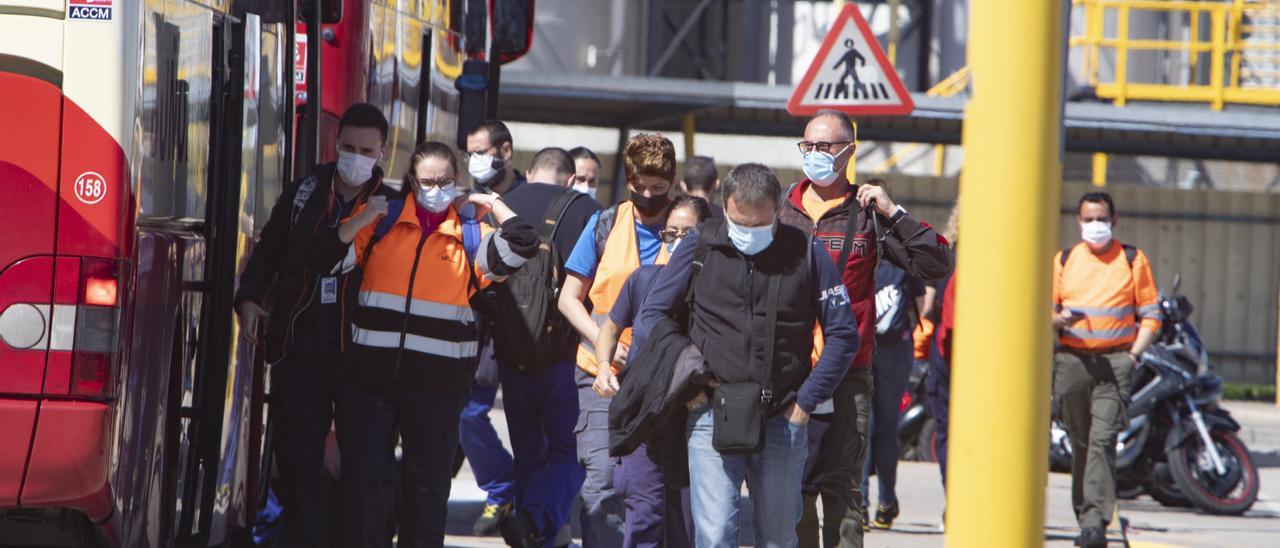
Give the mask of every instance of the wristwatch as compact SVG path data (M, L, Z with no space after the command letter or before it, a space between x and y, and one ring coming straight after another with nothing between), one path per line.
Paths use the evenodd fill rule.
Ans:
M898 205L896 210L890 218L891 223L895 225L904 217L908 214L907 210L902 206Z

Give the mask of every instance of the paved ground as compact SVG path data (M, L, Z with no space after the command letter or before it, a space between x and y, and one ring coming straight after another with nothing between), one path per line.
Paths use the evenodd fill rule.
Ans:
M1128 538L1131 546L1243 547L1280 547L1280 468L1262 468L1261 473L1262 495L1251 511L1242 517L1220 517L1205 515L1189 509L1167 508L1145 496L1121 504L1121 515L1129 523ZM903 512L892 531L875 531L867 535L866 545L870 547L926 547L943 546L944 538L939 526L944 501L937 465L929 463L901 463L898 490ZM499 539L470 537L470 525L481 512L484 495L476 486L468 466L453 483L447 545L461 547L487 547L504 545ZM1242 438L1259 456L1259 462L1280 464L1280 410L1273 405L1231 403L1228 408L1244 427ZM1069 548L1077 531L1070 507L1070 477L1063 474L1050 474L1047 487L1045 546ZM501 434L505 436L505 420L499 410L492 416ZM1120 536L1115 531L1112 546L1122 546ZM750 532L744 532L743 539L751 539Z

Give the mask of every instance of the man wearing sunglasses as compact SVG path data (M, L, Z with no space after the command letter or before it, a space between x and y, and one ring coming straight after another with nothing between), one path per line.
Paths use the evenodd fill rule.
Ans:
M805 511L798 528L801 547L861 546L867 512L862 504L861 473L865 455L873 386L871 372L876 327L875 272L881 255L913 276L927 280L941 279L952 272L954 261L950 245L927 224L914 218L879 186L853 184L846 173L856 150L856 129L846 113L824 109L811 118L798 145L806 178L789 188L780 212L780 222L803 230L810 237L822 242L835 264L846 287L863 343L832 399L819 406L809 430L810 451L805 468ZM819 535L816 497L822 496L825 518ZM820 335L815 338L814 356L820 355L823 344Z

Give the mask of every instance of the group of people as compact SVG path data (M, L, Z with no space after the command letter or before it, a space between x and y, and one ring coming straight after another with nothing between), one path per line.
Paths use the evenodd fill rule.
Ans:
M756 546L860 546L865 527L889 527L896 515L897 406L913 356L940 355L936 387L944 416L954 258L951 243L896 202L882 180L856 186L846 175L856 147L853 121L838 111L822 111L809 120L798 146L806 178L785 187L764 164L739 164L721 180L711 158L691 157L678 180L674 145L661 135L640 134L627 141L622 159L629 199L604 209L596 199L601 163L589 149L543 148L522 172L513 165L513 136L501 120L472 127L461 155L442 142L418 145L400 181L382 173L388 123L376 106L357 103L342 115L336 141L337 161L290 185L278 200L242 275L235 302L243 336L264 345L269 363L285 546L391 546L442 546L451 481L462 452L488 498L474 532L501 535L512 547L563 546L576 502L585 546L731 546L739 543L739 492L744 481L752 497ZM1079 330L1077 286L1067 283L1058 321L1088 350L1078 361L1059 359L1075 384L1119 343ZM512 448L508 453L489 419L500 388ZM873 472L882 486L874 520L867 517L866 482ZM341 466L326 471L326 439L334 424ZM1061 267L1079 269L1091 258L1076 252ZM330 496L328 476L341 476L337 497ZM1063 403L1077 406L1079 388L1071 388ZM937 353L918 341L932 331ZM1067 421L1078 430L1088 417Z

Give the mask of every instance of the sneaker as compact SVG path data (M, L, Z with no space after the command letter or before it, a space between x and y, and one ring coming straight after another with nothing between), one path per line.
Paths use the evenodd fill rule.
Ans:
M473 532L475 536L491 536L498 533L500 521L510 514L512 510L513 506L509 503L507 504L486 504L482 514L476 521L473 527Z
M878 504L877 510L875 518L871 523L871 527L878 529L890 529L894 520L899 514L898 504L895 502L887 506L882 503Z
M1103 529L1099 527L1086 527L1081 532L1080 536L1075 540L1075 544L1084 548L1106 548L1107 544L1107 540Z
M513 512L500 520L500 528L504 541L513 548L540 548L543 544L543 540L540 535L530 516L526 514Z

